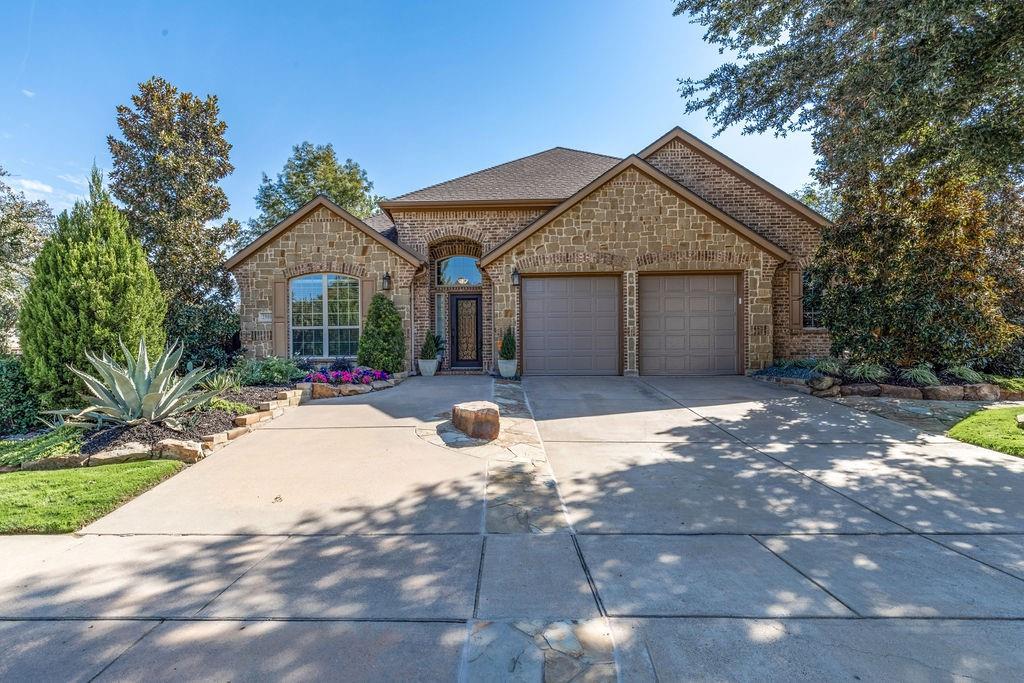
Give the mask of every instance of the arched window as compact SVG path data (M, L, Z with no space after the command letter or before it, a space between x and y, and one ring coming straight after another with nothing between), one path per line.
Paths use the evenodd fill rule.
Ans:
M436 282L440 286L475 286L482 284L482 277L478 265L478 259L470 256L454 256L438 260Z
M314 274L291 279L289 289L290 315L290 355L317 358L356 356L359 337L360 309L359 281L354 277L332 274Z

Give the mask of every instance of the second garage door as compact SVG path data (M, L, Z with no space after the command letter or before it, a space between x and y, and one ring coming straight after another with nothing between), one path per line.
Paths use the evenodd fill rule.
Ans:
M639 327L640 373L648 375L709 375L738 373L738 304L737 276L731 275L689 275L643 276L639 277L640 301Z
M523 344L524 374L573 375L619 375L619 277L525 277L522 282L523 310Z

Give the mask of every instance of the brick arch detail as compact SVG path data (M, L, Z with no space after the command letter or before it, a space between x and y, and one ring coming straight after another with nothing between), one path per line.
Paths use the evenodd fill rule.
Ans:
M331 273L347 275L362 279L368 277L368 272L364 266L346 261L334 260L322 260L318 261L308 261L291 266L284 270L284 276L289 279L302 275L316 273Z
M474 242L464 238L448 239L443 240L430 245L429 250L429 260L434 261L453 256L470 256L476 258L482 257L482 245L478 242Z
M578 264L582 263L606 265L618 268L625 268L627 264L627 259L619 255L605 252L558 252L550 254L538 254L529 256L516 260L515 265L520 268L565 264Z
M434 242L438 242L449 239L463 239L472 241L481 244L485 241L482 229L456 224L454 225L446 225L435 229L428 232L423 235L424 242L429 245Z

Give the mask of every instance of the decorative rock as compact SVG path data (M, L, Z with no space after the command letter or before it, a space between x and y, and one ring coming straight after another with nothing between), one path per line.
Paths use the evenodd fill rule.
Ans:
M371 385L373 390L380 390L393 387L395 383L391 380L378 380L371 383Z
M897 385L883 384L879 385L881 395L889 397L905 399L922 400L923 396L921 389Z
M999 399L1000 393L998 385L992 384L983 383L979 384L970 384L963 387L965 400L980 401L994 401Z
M228 439L228 432L219 432L214 434L208 435L201 437L204 444L208 444L213 445L227 443Z
M340 396L344 396L361 395L372 391L372 385L356 384L344 384L337 387Z
M310 391L314 383L308 382L301 382L295 384L295 389L301 392L306 391Z
M999 394L1000 401L1013 401L1024 400L1024 391L1013 391L1000 387Z
M964 387L955 385L944 385L940 386L935 386L925 387L921 389L923 398L927 400L962 400L964 397Z
M48 457L22 463L20 469L27 470L51 470L78 467L82 466L87 460L88 456L77 454L67 454L58 456Z
M255 414L260 422L268 421L276 417L272 411L261 411Z
M311 396L313 400L332 398L339 396L338 388L332 385L318 382L312 384Z
M229 430L225 432L228 440L234 440L250 431L249 427L241 426Z
M836 380L832 377L828 376L820 376L809 379L807 383L813 391L823 391L831 389L836 384Z
M862 383L858 384L840 385L840 394L843 396L879 396L881 392L879 385L867 383Z
M1024 430L1024 414L1018 414L1016 417L1016 423L1018 428L1022 430Z
M252 425L259 422L259 413L251 413L253 414L238 416L234 418L233 423L238 427L242 427Z
M130 442L119 447L91 455L88 460L87 465L92 466L121 463L148 459L152 456L150 446L135 442Z
M833 384L832 386L822 390L814 390L811 392L813 396L824 398L830 398L839 396L841 387Z
M194 463L203 458L205 454L201 443L192 441L185 441L174 439L164 439L157 443L154 450L158 452L160 458L167 459L178 460L189 464Z
M494 403L486 401L475 401L455 404L452 409L452 422L455 427L470 437L488 440L492 440L498 437L500 429L499 407Z

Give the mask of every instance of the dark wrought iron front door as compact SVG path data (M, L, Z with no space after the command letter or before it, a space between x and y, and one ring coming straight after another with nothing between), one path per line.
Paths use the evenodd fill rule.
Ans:
M448 349L452 368L467 367L482 367L482 329L481 298L480 294L452 294L450 300L451 321Z

